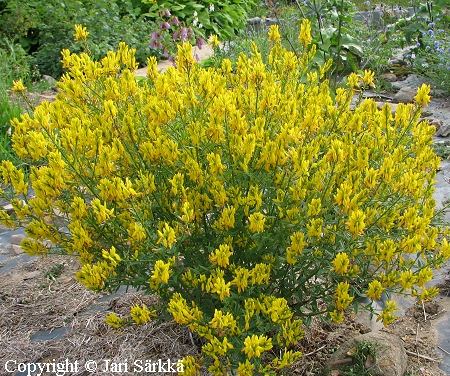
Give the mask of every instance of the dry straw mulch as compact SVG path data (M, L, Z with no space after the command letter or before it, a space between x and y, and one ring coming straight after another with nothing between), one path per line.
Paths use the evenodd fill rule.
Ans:
M176 361L188 355L197 355L200 350L198 340L187 330L170 321L154 322L141 326L130 326L116 330L105 324L104 319L107 312L114 311L119 315L128 316L130 307L135 304L149 304L157 302L156 297L136 292L128 292L109 299L103 294L88 291L76 281L74 275L80 264L75 259L67 256L51 256L44 259L35 258L28 262L19 264L9 272L0 274L0 375L12 375L5 371L4 364L9 360L24 363L78 361L79 371L68 375L93 375L81 367L89 360L93 360L103 367L106 359L111 363L128 363L128 373L104 372L98 373L106 376L119 374L134 375L146 374L141 372L132 372L133 364L136 360L156 362L160 359ZM282 373L285 375L325 375L324 366L330 354L342 343L367 328L349 315L342 325L324 323L320 319L314 320L311 326L305 330L305 338L296 346L305 356ZM417 339L412 333L421 319L419 315L412 314L402 321L387 329L399 335L410 349L416 349ZM411 355L409 367L412 375L423 376L440 375L437 364ZM54 330L62 327L68 330L61 338L47 340L31 340L37 332ZM429 341L426 336L420 340L419 353L435 358L433 341ZM430 327L420 324L427 333L432 331ZM168 374L156 371L155 375ZM41 375L55 375L45 372ZM204 369L201 374L209 374Z

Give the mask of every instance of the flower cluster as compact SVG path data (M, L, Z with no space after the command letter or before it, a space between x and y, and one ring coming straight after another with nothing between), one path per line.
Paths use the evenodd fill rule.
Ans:
M28 254L42 254L58 251L77 255L83 265L77 276L89 289L115 289L124 283L156 292L175 321L190 328L203 338L202 357L183 359L186 374L195 374L203 361L213 375L237 370L242 376L258 373L271 374L291 364L302 355L292 347L303 337L303 320L322 313L337 321L364 295L376 300L383 292L406 291L425 299L437 292L424 286L432 276L431 268L450 258L449 231L434 226L433 184L439 161L431 147L434 128L419 120L421 109L429 100L429 87L420 88L414 104L399 104L394 117L388 103L379 111L373 99L366 99L351 110L351 99L362 83L369 86L373 77L369 71L348 81L350 85L332 94L324 74L329 65L310 71L316 45L310 43L310 25L304 20L299 38L305 48L299 56L283 48L275 26L270 32L271 50L266 65L254 44L250 56L241 55L233 72L230 60L223 60L219 68L202 69L193 58L191 44L178 45L177 65L159 75L154 58L149 60L148 78L139 84L131 72L136 69L135 52L124 44L96 63L86 54L61 53L67 72L57 86L62 90L54 103L43 102L33 113L14 120L13 149L30 167L29 176L7 161L0 164L2 195L10 199L15 213L0 212L0 221L8 225L25 225L27 237L22 244ZM133 306L130 315L133 322L144 324L155 314L151 307ZM389 302L379 318L386 324L394 319L395 304ZM116 328L126 320L110 314L106 321Z

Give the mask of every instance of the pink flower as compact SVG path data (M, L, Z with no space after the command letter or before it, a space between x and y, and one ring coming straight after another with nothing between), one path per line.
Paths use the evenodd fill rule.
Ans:
M179 20L176 16L172 18L171 17L170 23L171 21L174 25L178 25L179 24Z
M171 14L169 10L168 9L164 9L166 10L164 11L166 16L169 17L171 16Z

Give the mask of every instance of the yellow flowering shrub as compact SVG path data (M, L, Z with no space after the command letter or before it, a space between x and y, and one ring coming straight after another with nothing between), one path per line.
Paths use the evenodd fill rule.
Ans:
M219 68L203 69L194 61L190 44L179 45L177 63L163 74L157 72L155 59L149 59L148 79L139 81L132 75L137 66L133 51L123 44L99 61L92 61L88 54L61 53L66 73L58 84L61 92L53 103L43 102L33 113L14 120L13 149L31 167L28 176L9 162L1 163L2 194L11 200L15 213L0 212L0 220L8 226L25 226L28 238L21 244L27 253L42 255L57 252L77 255L83 265L76 277L91 290L114 289L125 284L156 291L175 321L190 328L203 338L202 356L197 359L188 356L183 362L187 374L195 374L204 363L214 375L234 370L240 374L271 373L291 364L302 355L292 347L303 337L302 323L315 315L326 314L339 323L345 310L357 303L359 297L379 298L383 292L404 291L425 299L436 293L436 289L426 289L424 284L432 278L432 268L450 257L448 233L434 226L433 184L439 162L431 147L433 128L419 121L421 110L429 101L429 87L420 87L414 104L399 104L394 116L388 103L379 111L373 99L365 99L352 109L351 97L374 79L370 72L349 77L348 86L331 93L324 75L330 64L312 72L309 65L315 53L308 22L303 23L299 37L305 49L298 56L283 48L276 27L269 32L272 45L267 66L254 45L250 57L241 56L234 71L229 60L224 60ZM156 312L144 306L131 307L131 319L138 324L150 321ZM389 302L379 318L386 324L395 319L395 302ZM126 321L112 314L106 320L117 328ZM86 31L80 25L75 35L81 40Z

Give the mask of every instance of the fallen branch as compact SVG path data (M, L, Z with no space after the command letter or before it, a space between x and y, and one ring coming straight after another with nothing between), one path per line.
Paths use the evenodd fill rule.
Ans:
M309 356L315 353L316 353L326 347L326 345L323 345L323 346L307 354L303 355L303 357Z
M353 362L353 358L344 358L346 359L338 360L334 361L330 363L330 364L334 366L337 365L345 364Z
M436 347L445 353L449 355L450 355L450 352L446 351L446 350L439 346Z
M407 354L419 357L423 359L438 363L441 363L441 361L422 355L418 353L413 352L406 350L405 350Z

